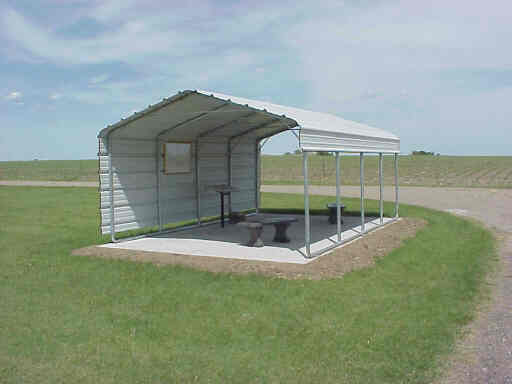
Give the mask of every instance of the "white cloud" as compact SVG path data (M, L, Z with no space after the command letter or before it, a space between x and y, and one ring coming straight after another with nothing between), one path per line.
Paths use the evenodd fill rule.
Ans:
M13 9L8 9L0 14L0 27L8 40L37 58L60 64L85 64L123 62L147 68L165 63L168 71L174 66L169 64L171 59L196 61L202 58L217 58L218 62L223 62L225 52L230 61L226 67L226 72L239 62L228 56L232 50L238 50L238 57L244 56L242 65L248 61L252 63L259 54L246 45L241 53L239 48L244 41L250 41L256 36L262 38L270 33L265 32L266 26L276 22L281 12L269 12L265 14L264 9L248 12L244 9L231 17L218 17L218 7L210 6L206 3L199 6L185 5L172 12L164 12L159 7L127 1L117 1L102 2L99 6L91 8L89 16L93 17L105 27L104 31L91 37L64 36L25 16ZM122 3L123 12L119 12L117 3Z
M19 13L13 10L8 10L1 15L0 22L7 37L37 57L60 63L76 64L99 63L117 61L141 62L147 59L148 55L182 56L201 45L197 32L188 36L186 31L180 31L169 27L167 21L158 16L152 16L141 19L130 20L123 22L100 35L92 37L64 37L53 33L29 20Z
M512 50L506 49L512 29L509 19L512 3L498 0L491 6L472 0L433 0L429 2L381 1L358 3L354 1L325 1L320 8L317 1L298 2L294 5L263 1L255 9L245 3L224 8L212 1L172 3L172 12L165 8L165 2L138 3L133 0L107 0L90 4L83 13L102 27L83 35L56 33L60 29L43 18L31 19L14 10L0 11L0 38L9 43L7 52L18 49L13 61L26 61L25 56L63 66L78 64L107 64L96 77L86 79L91 86L72 84L60 90L70 99L99 105L117 102L129 105L126 110L171 95L174 89L222 87L227 94L234 87L248 97L256 81L269 78L269 90L257 90L262 95L282 95L303 104L298 106L338 113L348 118L359 119L392 130L402 126L405 139L416 130L428 132L441 121L432 120L440 109L430 100L444 100L447 113L465 113L472 118L466 124L479 120L478 110L490 113L492 105L499 105L497 92L478 99L483 108L464 108L476 103L462 90L440 78L440 72L465 69L510 69L512 65ZM127 81L111 67L121 62L136 74ZM305 91L295 99L289 83ZM114 80L102 71L116 73ZM462 80L471 84L471 76Z
M14 92L11 92L4 97L7 100L12 101L21 102L23 95L21 92L17 91L12 91Z

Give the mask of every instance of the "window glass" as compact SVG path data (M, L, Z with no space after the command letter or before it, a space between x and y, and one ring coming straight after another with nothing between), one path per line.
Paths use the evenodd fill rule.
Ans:
M187 173L191 172L192 165L191 164L192 160L191 153L191 143L165 143L164 154L164 173Z

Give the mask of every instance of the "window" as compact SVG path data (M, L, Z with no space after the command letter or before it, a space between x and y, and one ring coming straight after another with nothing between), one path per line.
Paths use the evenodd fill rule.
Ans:
M181 173L187 173L191 172L192 168L192 162L191 143L182 143L170 142L164 144L164 173L168 174Z

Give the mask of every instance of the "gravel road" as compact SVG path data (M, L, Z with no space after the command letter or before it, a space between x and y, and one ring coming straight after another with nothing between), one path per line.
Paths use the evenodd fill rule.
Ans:
M444 374L439 383L453 384L458 383L503 383L512 384L512 189L483 189L400 187L400 201L446 211L474 218L482 222L496 233L501 242L500 246L501 266L500 270L492 281L494 292L493 299L485 310L480 312L475 320L469 327L469 334L459 345ZM273 192L303 193L303 186L274 186L264 185L262 191ZM310 186L310 194L335 195L335 187ZM341 189L344 196L359 197L360 193L359 187L346 186ZM366 187L366 197L374 199L378 198L378 187ZM394 189L387 187L384 192L384 200L394 200Z
M458 345L457 350L439 383L503 383L512 384L512 189L505 189L400 187L400 202L414 204L436 209L443 210L477 219L496 232L501 241L500 245L501 267L492 282L494 290L493 299L469 327L469 335ZM99 183L91 182L14 181L0 181L0 185L75 187L97 187ZM303 193L303 186L291 186L263 185L262 192ZM324 186L310 186L310 194L335 195L335 187ZM343 196L359 197L360 191L357 186L342 186ZM378 187L366 187L366 197L374 199L378 198ZM386 186L384 193L384 200L394 200L394 189Z

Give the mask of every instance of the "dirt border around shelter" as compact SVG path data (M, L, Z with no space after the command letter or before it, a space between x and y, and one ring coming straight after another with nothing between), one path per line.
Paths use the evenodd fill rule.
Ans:
M288 279L307 279L316 280L334 278L338 278L351 271L374 265L376 259L383 257L402 245L404 240L415 236L417 232L428 223L421 219L404 218L377 231L370 232L366 235L307 264L297 264L262 261L252 261L214 257L182 255L168 253L139 251L92 246L73 250L72 254L78 256L91 256L112 259L120 259L141 262L150 262L158 266L171 265L180 265L217 273L249 274L253 273Z

